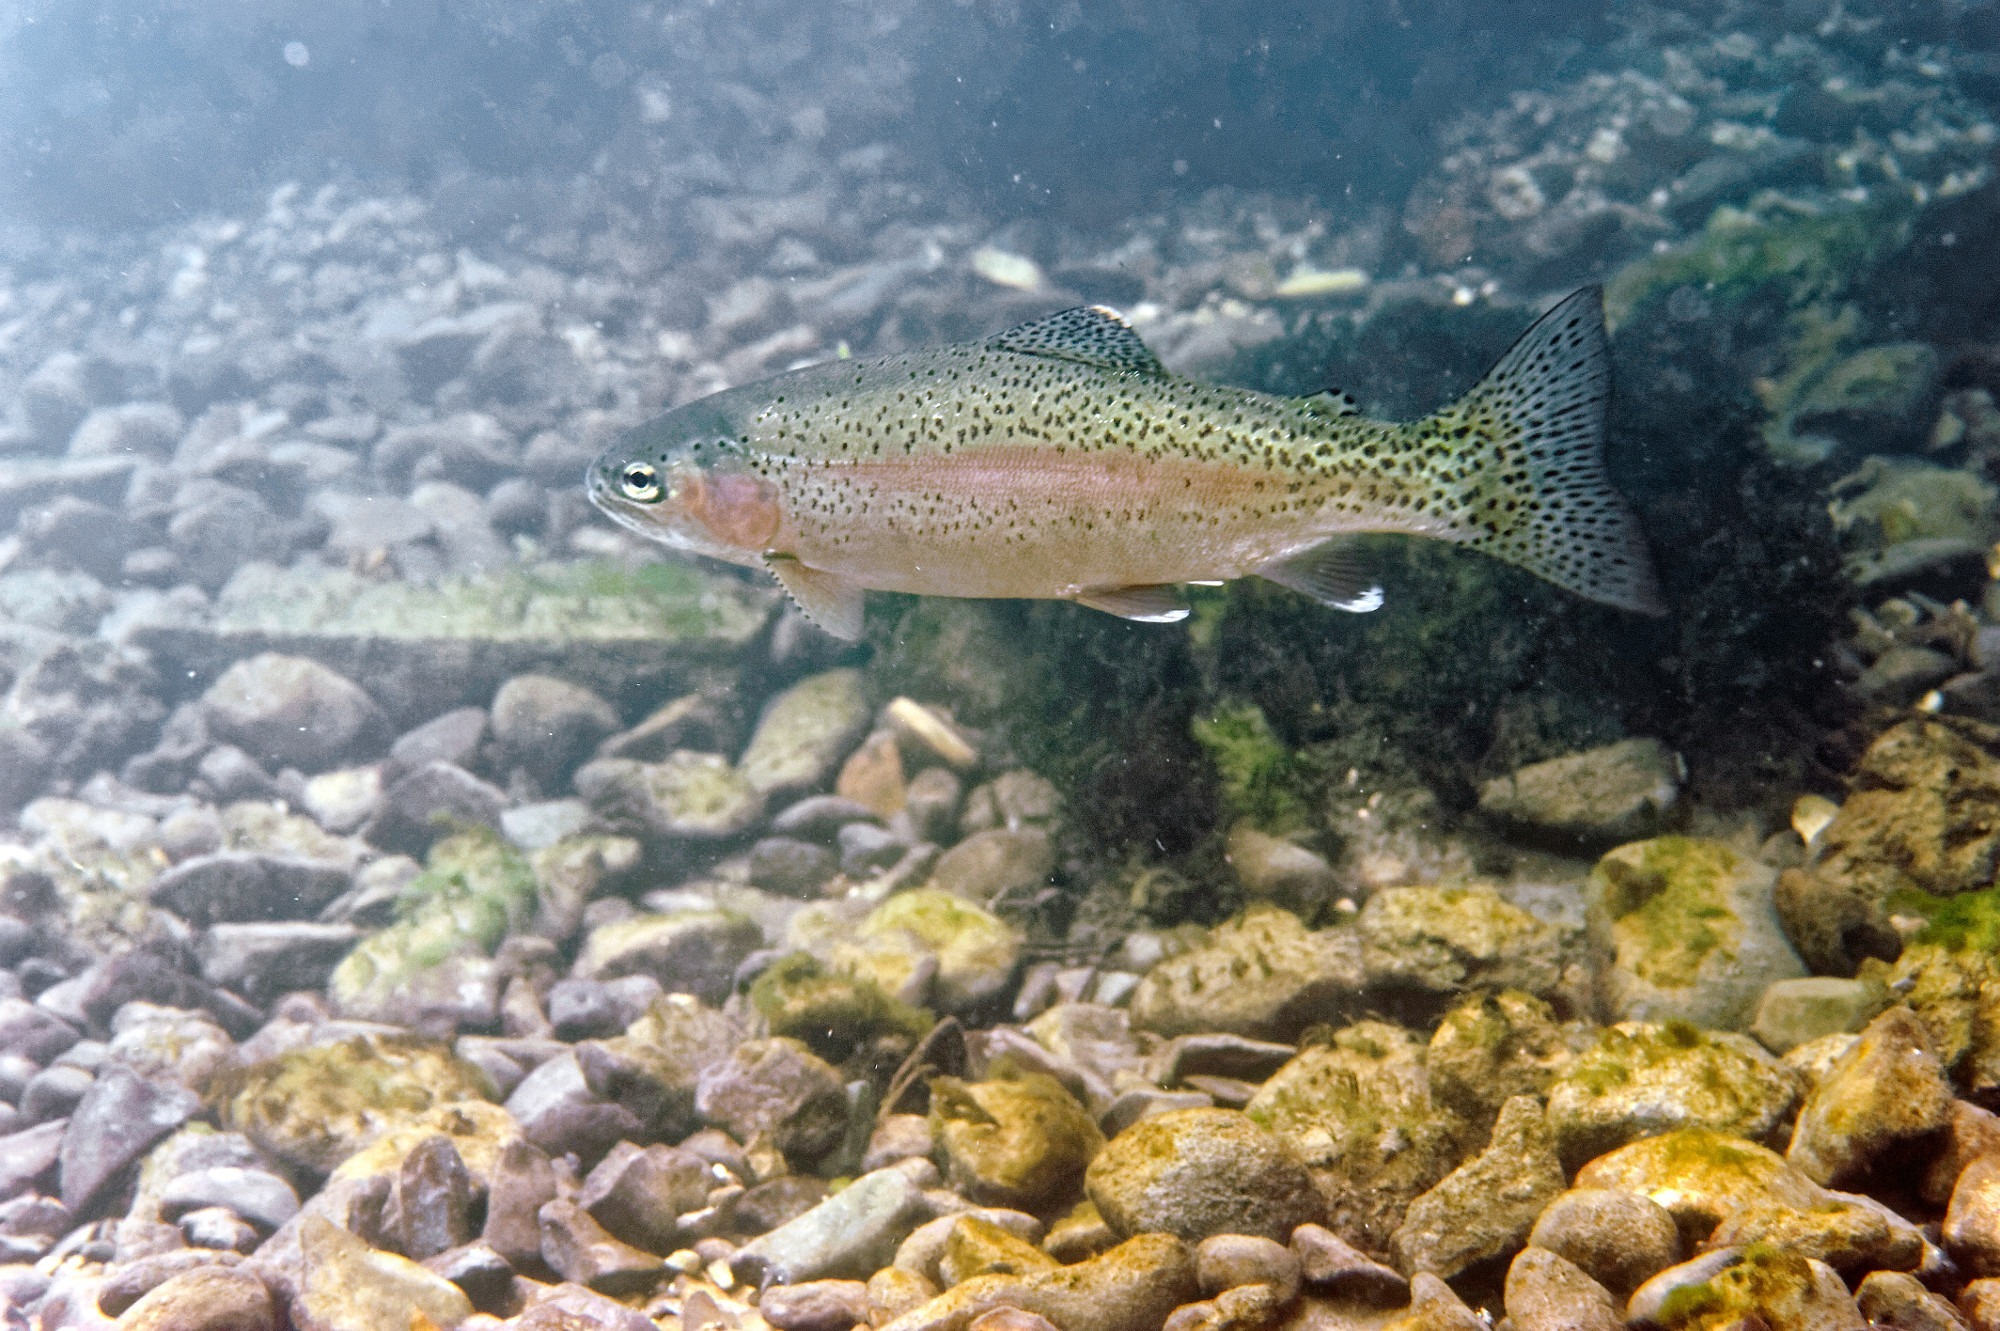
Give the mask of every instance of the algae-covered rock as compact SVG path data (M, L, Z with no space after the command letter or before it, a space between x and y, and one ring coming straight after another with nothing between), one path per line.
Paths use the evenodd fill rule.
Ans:
M1766 984L1805 975L1805 968L1782 930L1771 900L1776 872L1719 842L1672 836L1621 846L1602 857L1592 874L1592 926L1612 954L1605 980L1610 1011L1619 1019L1649 1021L1683 1020L1711 1028L1739 1030L1749 1025Z
M667 914L641 915L603 925L587 934L572 972L577 978L603 980L639 975L652 976L666 992L691 994L707 1003L720 1003L730 992L737 966L764 941L755 922L728 910L698 910Z
M1990 542L1996 530L1994 503L2000 491L1974 472L1943 467L1911 458L1871 456L1855 471L1833 483L1829 514L1849 553L1849 570L1865 582L1867 572L1892 560L1895 547L1930 541L1948 541L1977 550Z
M1338 1032L1329 1044L1306 1048L1264 1083L1245 1106L1244 1114L1282 1137L1305 1162L1333 1208L1328 1227L1371 1251L1384 1252L1410 1201L1437 1183L1460 1162L1468 1128L1462 1119L1436 1106L1429 1095L1423 1063L1424 1047L1404 1028L1378 1021L1362 1021Z
M867 729L872 713L866 682L858 670L842 669L811 676L788 688L767 703L736 769L746 784L761 796L813 788L823 783Z
M452 835L432 845L425 871L406 886L398 903L399 921L361 941L334 970L327 988L338 1012L359 1019L451 1028L459 1024L488 1025L498 1000L498 973L487 957L510 931L524 927L533 917L537 899L537 882L525 858L493 832L480 828Z
M1822 1184L1849 1183L1863 1176L1896 1145L1939 1132L1950 1122L1954 1103L1953 1090L1930 1046L1925 1026L1908 1007L1897 1006L1874 1018L1859 1040L1816 1085L1799 1112L1787 1158L1807 1176Z
M598 814L614 827L651 839L670 842L704 842L725 840L747 830L763 812L763 798L722 755L677 749L656 763L624 758L602 758L585 765L575 775L575 787Z
M1558 1023L1546 1002L1514 989L1469 996L1446 1013L1431 1037L1425 1061L1432 1101L1482 1129L1492 1122L1507 1099L1522 1095L1541 1096L1574 1059L1573 1042L1581 1042L1583 1027Z
M1479 791L1479 809L1526 832L1574 844L1599 845L1646 836L1660 831L1677 802L1687 769L1679 756L1656 739L1630 739L1532 764L1484 783Z
M1278 739L1261 709L1251 703L1221 705L1208 714L1195 717L1191 723L1192 734L1213 763L1221 779L1221 796L1226 810L1269 833L1280 833L1313 826L1316 788L1324 779L1316 764L1288 748Z
M1925 1246L1924 1232L1881 1204L1832 1193L1829 1200L1808 1211L1766 1202L1753 1202L1727 1215L1709 1238L1709 1246L1715 1248L1770 1244L1823 1263L1845 1274L1881 1269L1912 1270L1922 1259Z
M1992 932L2000 890L1952 898L1892 967L1872 960L1864 964L1859 977L1896 995L1923 1021L1930 1047L1964 1096L1987 1101L2000 1091L2000 944Z
M1776 900L1786 931L1816 973L1850 975L1864 957L1894 958L1901 939L1888 920L1889 899L1903 892L1946 897L1989 887L2000 868L2000 729L1958 716L1928 716L1892 726L1872 743L1855 769L1852 792L1815 840L1808 866L1782 874Z
M881 1040L905 1046L926 1034L935 1020L929 1012L886 995L874 981L863 976L829 972L807 953L794 953L767 967L750 986L749 999L771 1034L800 1039L821 1056L837 1063Z
M365 1242L322 1216L308 1215L301 1220L298 1243L302 1262L299 1293L292 1309L293 1318L300 1326L340 1331L365 1327L433 1326L449 1331L472 1315L472 1304L456 1285L406 1257L372 1248Z
M1648 1302L1645 1320L1668 1331L1721 1331L1726 1328L1759 1323L1776 1331L1864 1331L1867 1325L1838 1274L1825 1264L1773 1245L1761 1244L1740 1250L1707 1279L1676 1285L1654 1311ZM1639 1310L1645 1290L1634 1298L1633 1309Z
M440 1045L413 1038L369 1034L329 1044L306 1046L218 1077L210 1093L223 1127L241 1133L274 1157L308 1170L327 1172L377 1138L440 1105L492 1100L494 1089L485 1074Z
M1221 1031L1254 1039L1289 1040L1312 1024L1329 1021L1357 1008L1363 981L1360 937L1353 929L1308 930L1295 914L1273 906L1255 906L1212 930L1202 945L1155 965L1145 976L1130 1002L1134 1025L1167 1036Z
M1660 1024L1625 1022L1606 1029L1548 1089L1548 1116L1563 1160L1569 1169L1634 1140L1686 1128L1700 1128L1758 1140L1769 1139L1787 1120L1801 1092L1792 1074L1749 1038L1725 1033L1708 1034L1684 1022Z
M1523 1245L1545 1205L1564 1189L1565 1177L1539 1100L1528 1094L1509 1098L1502 1107L1487 1147L1411 1202L1390 1243L1405 1272L1427 1271L1449 1279L1480 1263L1509 1256Z
M935 1078L930 1082L932 1128L947 1179L960 1194L978 1204L1041 1213L1060 1209L1075 1198L1086 1168L1104 1142L1087 1110L1056 1079L1038 1073L971 1083L948 1077Z
M887 993L907 992L912 970L934 966L929 986L931 1001L945 1010L963 1013L998 996L1011 980L1020 955L1022 936L1017 928L984 909L944 891L924 887L891 897L862 920L853 942L835 947L834 965L876 982Z
M1791 404L1794 428L1801 433L1825 432L1846 440L1875 444L1912 434L1923 424L1915 419L1920 408L1930 400L1938 370L1937 353L1927 344L1919 342L1893 342L1864 347L1833 362L1812 379Z
M1158 1331L1175 1309L1200 1297L1193 1256L1179 1239L1167 1234L1151 1233L1137 1236L1097 1256L1069 1266L1023 1273L981 1275L884 1324L880 1331L965 1331L984 1314L1003 1308L1018 1309L1061 1328L1089 1328L1093 1331Z
M1322 1220L1326 1206L1303 1162L1283 1140L1242 1113L1221 1109L1186 1109L1148 1117L1119 1133L1098 1155L1085 1180L1091 1204L1116 1235L1126 1236L1150 1231L1172 1233L1192 1243L1222 1232L1285 1239L1299 1225Z
M673 695L729 663L762 629L779 600L779 593L673 561L632 568L585 562L513 568L499 573L435 582L378 579L343 571L244 564L206 609L139 629L133 638L167 671L214 679L234 662L267 650L310 658L354 680L366 681L371 695L398 725L411 725L463 705L485 706L504 680L528 673L545 673L591 689L609 699Z
M1370 897L1356 922L1363 944L1363 961L1368 984L1388 989L1414 989L1431 993L1454 993L1472 989L1515 989L1540 996L1554 990L1562 976L1561 938L1557 930L1489 890L1472 888L1406 887L1382 889Z
M1830 1195L1774 1151L1738 1137L1697 1127L1636 1141L1589 1162L1576 1172L1573 1182L1577 1189L1607 1189L1631 1192L1650 1198L1672 1214L1687 1244L1698 1245L1728 1216L1753 1205L1773 1204L1807 1212L1830 1202Z

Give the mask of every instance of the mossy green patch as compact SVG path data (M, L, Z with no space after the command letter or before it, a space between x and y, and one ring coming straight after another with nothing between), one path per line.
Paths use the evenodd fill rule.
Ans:
M1815 1281L1807 1258L1771 1243L1752 1243L1745 1248L1741 1259L1705 1282L1678 1287L1664 1299L1656 1319L1666 1331L1713 1331L1751 1317L1779 1326L1805 1325L1798 1317L1810 1300Z
M210 1099L224 1128L241 1132L259 1147L292 1164L323 1173L384 1132L440 1104L497 1098L491 1082L480 1069L457 1058L447 1046L413 1037L371 1035L291 1050L265 1061L220 1075L210 1089Z
M914 1042L928 1032L935 1020L931 1013L888 995L870 978L849 974L829 973L810 955L796 952L767 967L752 984L748 994L752 1007L763 1017L772 1035L799 1039L824 1058L837 1063L877 1041L887 1039Z
M2000 886L1984 890L1941 897L1915 890L1898 891L1889 897L1888 906L1895 912L1920 916L1926 922L1913 942L1934 945L1952 952L1970 952L1989 957L2000 954Z
M1219 773L1223 803L1234 816L1247 818L1263 829L1277 834L1314 826L1313 811L1323 772L1315 761L1286 747L1273 731L1262 710L1253 704L1229 702L1191 720L1191 732Z
M1725 898L1723 885L1738 871L1737 854L1719 842L1670 835L1618 849L1602 858L1593 872L1604 890L1603 903L1620 946L1621 957L1641 979L1664 988L1686 988L1699 982L1705 961L1718 950L1731 955L1741 935L1741 925Z
M1734 304L1774 286L1782 291L1789 306L1800 307L1839 293L1857 270L1901 240L1907 229L1903 211L1882 206L1820 212L1770 211L1761 215L1732 208L1717 209L1701 232L1683 244L1625 267L1606 285L1606 316L1615 328L1649 295L1689 285L1715 299Z
M456 955L489 954L512 931L523 927L532 916L537 898L537 883L527 859L492 830L474 827L442 839L429 852L426 869L406 886L397 901L397 922L363 940L343 959L328 983L337 1001L353 1002L359 995L397 989L419 974Z

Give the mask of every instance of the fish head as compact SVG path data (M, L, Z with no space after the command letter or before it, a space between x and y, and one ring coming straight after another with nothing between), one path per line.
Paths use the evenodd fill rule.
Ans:
M626 432L592 463L586 478L586 490L595 505L624 527L676 549L738 563L758 563L779 531L783 519L776 485L759 473L727 411L702 400L682 407Z

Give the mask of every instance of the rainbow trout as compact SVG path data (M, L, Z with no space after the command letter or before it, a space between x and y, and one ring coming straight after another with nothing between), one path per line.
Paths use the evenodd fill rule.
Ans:
M807 616L831 634L851 641L862 633L864 589L965 597L1060 598L1139 621L1174 622L1187 614L1178 586L1259 575L1335 608L1372 611L1382 598L1342 540L1355 533L1394 532L1454 542L1505 560L1586 598L1646 614L1662 609L1642 531L1602 465L1609 365L1598 290L1578 290L1547 313L1456 403L1412 423L1373 421L1341 394L1288 398L1205 384L1169 373L1120 316L1099 306L1067 310L982 340L869 360L828 362L699 399L629 431L592 465L586 481L592 501L623 525L677 549L771 571Z

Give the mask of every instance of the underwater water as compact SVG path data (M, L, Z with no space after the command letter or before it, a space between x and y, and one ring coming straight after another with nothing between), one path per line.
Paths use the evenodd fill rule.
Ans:
M12 0L0 7L0 1327L237 1331L1475 1331L2000 1329L2000 5L1991 0L1454 0L1446 4L399 0L364 6Z

